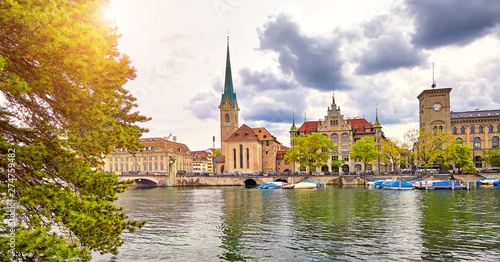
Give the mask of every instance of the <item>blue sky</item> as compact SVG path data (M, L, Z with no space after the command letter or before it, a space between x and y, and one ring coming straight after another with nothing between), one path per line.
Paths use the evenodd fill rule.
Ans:
M392 1L378 0L328 1L197 0L185 1L161 0L112 0L108 16L114 19L121 35L119 49L129 56L137 70L137 78L125 85L137 98L140 112L153 118L146 126L151 131L144 136L177 136L178 141L187 144L192 151L212 147L212 136L216 136L216 147L220 146L219 116L218 105L223 88L227 31L230 36L230 48L234 87L240 108L240 125L244 123L251 127L265 127L285 145L289 144L288 131L291 125L293 110L298 125L307 120L323 119L332 101L332 85L335 84L335 99L345 117L364 117L372 123L375 119L375 108L378 103L379 118L386 136L402 138L407 129L418 127L418 94L432 85L432 63L435 63L435 77L438 87L451 87L452 111L500 109L500 15L500 1L474 0L444 0L440 1L422 0Z

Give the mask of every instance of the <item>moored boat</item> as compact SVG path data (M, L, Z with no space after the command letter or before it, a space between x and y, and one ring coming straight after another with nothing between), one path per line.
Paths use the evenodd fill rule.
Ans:
M292 188L297 189L311 189L316 188L321 186L321 183L317 183L312 181L302 181L298 183Z
M405 182L399 181L388 181L383 183L382 183L380 187L384 189L399 190L410 190L414 189L414 186L411 184Z
M486 186L490 186L494 185L495 182L500 181L500 179L496 178L484 178L479 180L475 183L478 185Z
M283 182L272 182L268 183L263 183L256 188L258 189L276 189L281 188L287 183Z

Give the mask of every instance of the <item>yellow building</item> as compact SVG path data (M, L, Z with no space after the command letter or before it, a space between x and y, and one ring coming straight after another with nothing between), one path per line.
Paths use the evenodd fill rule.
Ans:
M188 147L184 144L176 142L175 136L172 141L162 138L139 138L144 147L140 152L131 152L126 148L116 148L104 158L104 172L115 172L119 174L133 172L143 172L153 174L172 174L172 172L178 173L187 172L191 174L193 166L192 155Z
M450 96L452 88L434 88L425 90L417 97L419 100L419 112L420 128L433 131L440 130L446 133L454 135L456 140L461 140L463 144L471 146L473 150L472 155L472 159L477 168L484 168L489 167L481 160L482 150L499 147L500 127L500 110L481 110L477 109L473 111L455 112L451 111Z

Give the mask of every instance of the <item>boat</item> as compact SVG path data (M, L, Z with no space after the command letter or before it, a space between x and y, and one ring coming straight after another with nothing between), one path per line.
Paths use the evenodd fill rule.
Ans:
M478 185L485 186L490 186L494 185L495 182L500 181L500 179L496 178L484 178L479 180L475 183Z
M396 180L391 180L387 179L389 180L379 180L375 182L373 183L375 184L373 184L375 188L379 188L381 187L383 183L388 182L393 182Z
M463 189L466 187L461 184L454 181L451 181L446 180L442 181L433 181L430 189Z
M366 186L371 187L375 187L375 183L381 181L383 182L385 180L368 180L370 181L366 182Z
M276 189L281 188L287 183L283 182L272 182L268 183L263 183L256 188L258 189Z
M405 182L399 181L387 181L383 183L382 183L380 187L384 189L399 190L410 190L414 189L414 186L411 184Z
M317 183L312 181L302 181L298 183L292 188L297 189L310 189L317 188L321 186L321 183Z
M500 180L499 180L495 182L493 184L494 187L500 187Z

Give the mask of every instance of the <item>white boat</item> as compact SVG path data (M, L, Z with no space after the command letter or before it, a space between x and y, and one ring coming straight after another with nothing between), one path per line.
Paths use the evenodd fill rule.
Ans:
M313 189L318 187L322 184L311 181L302 181L298 183L292 188L297 189Z
M482 185L487 186L485 185L491 186L496 182L500 180L500 179L496 178L485 178L481 179L476 182L478 185Z

